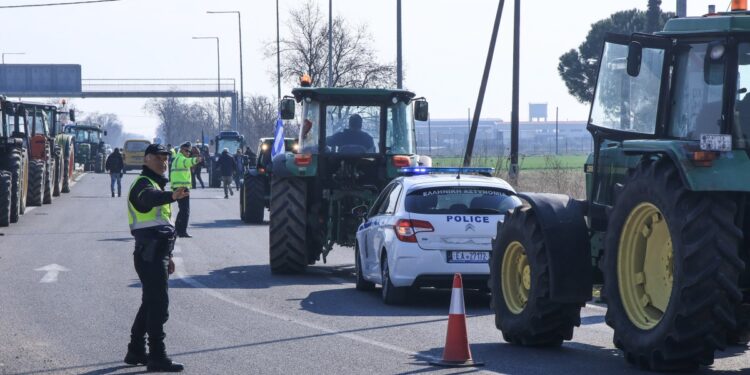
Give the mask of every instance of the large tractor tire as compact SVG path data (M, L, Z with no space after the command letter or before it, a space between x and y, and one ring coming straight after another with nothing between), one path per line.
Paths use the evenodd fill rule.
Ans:
M62 174L62 193L70 193L70 186L75 166L74 155L74 148L71 140L66 146L66 151L64 151L63 156L64 156Z
M551 301L549 297L552 284L550 276L550 257L545 246L540 224L532 208L524 206L517 208L506 217L497 240L493 244L493 249L490 261L490 286L492 297L491 305L494 311L496 327L502 332L504 340L510 343L526 346L560 346L563 341L572 339L574 327L579 326L581 305L576 303L562 303Z
M610 216L605 243L604 272L605 280L604 295L608 304L606 321L614 330L614 345L623 351L628 361L644 369L660 371L684 371L713 363L714 351L725 346L729 332L737 327L736 308L743 298L738 286L739 273L745 268L738 252L742 232L734 223L737 206L730 193L688 192L671 160L658 159L641 161L618 193Z
M263 222L265 209L266 177L258 176L246 176L243 182L241 195L242 207L242 215L244 223L257 224L262 224Z
M10 225L11 201L11 186L12 178L10 173L5 171L0 171L0 227L6 227Z
M46 168L44 175L44 180L45 178L44 185L43 204L51 204L52 202L53 177L55 167L54 159L45 164Z
M18 152L14 152L11 158L10 168L11 178L11 208L10 219L11 223L15 223L19 221L20 215L24 214L26 206L26 202L28 181L28 161Z
M45 162L38 160L31 160L29 164L29 176L28 180L29 184L28 189L28 195L26 201L26 206L42 206L43 203L44 187Z
M304 272L308 263L307 255L306 228L307 204L306 200L307 188L305 181L297 178L273 178L272 182L270 230L269 238L270 266L273 274L294 274Z
M62 167L63 169L62 160L62 155L54 159L53 178L53 184L52 195L55 197L59 197L61 193L62 175Z

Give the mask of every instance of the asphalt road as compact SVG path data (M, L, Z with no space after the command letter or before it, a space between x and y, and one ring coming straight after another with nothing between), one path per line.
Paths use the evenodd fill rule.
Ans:
M326 263L314 266L301 276L271 276L268 264L268 225L249 226L240 222L237 194L226 201L218 188L192 191L190 232L195 238L179 240L176 247L177 272L170 281L170 318L166 326L168 351L174 359L185 363L187 374L379 374L464 373L481 372L515 374L643 374L626 363L612 344L612 332L604 322L604 307L589 305L583 311L583 325L575 331L574 340L554 349L528 349L505 344L495 326L487 295L467 293L468 330L473 356L486 364L482 368L443 369L430 366L427 360L441 357L445 337L450 291L425 290L415 295L407 306L393 307L382 304L378 292L359 292L354 289L352 249L336 248ZM125 198L110 198L107 175L84 174L71 193L56 200L53 205L36 208L24 215L18 224L0 230L0 374L131 374L144 372L146 367L130 367L122 363L129 337L129 329L139 304L140 286L132 264L133 241L127 227ZM715 374L750 373L750 355L738 346L718 353L715 365L700 372ZM131 172L123 181L125 191L135 176Z

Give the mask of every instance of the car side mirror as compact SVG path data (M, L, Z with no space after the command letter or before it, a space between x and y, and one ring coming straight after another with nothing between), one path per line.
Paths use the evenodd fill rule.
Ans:
M107 136L107 134L108 134L106 130L103 132L104 137L105 136Z
M70 109L68 113L69 113L69 121L71 122L75 122L75 111L74 109Z
M418 100L414 102L414 119L417 121L427 121L429 117L429 106L427 100Z
M642 46L639 42L631 41L628 47L627 66L627 72L629 76L633 77L637 77L640 72L641 63L642 59Z
M352 215L357 218L361 219L365 219L367 216L368 209L367 205L361 205L354 207L351 211Z
M293 120L295 117L295 100L291 98L282 99L280 108L281 120Z

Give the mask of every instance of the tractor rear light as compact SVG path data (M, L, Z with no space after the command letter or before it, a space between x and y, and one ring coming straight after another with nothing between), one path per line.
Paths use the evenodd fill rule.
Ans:
M434 228L429 222L421 220L415 220L401 219L394 225L394 229L396 236L400 241L405 242L416 243L417 241L416 234L422 232L433 232Z
M312 164L312 155L310 154L295 154L294 157L294 162L296 166L308 166Z
M397 155L393 157L392 162L393 166L397 168L409 167L411 164L411 159L409 156L401 155Z
M731 6L731 10L734 11L746 11L747 9L747 0L732 0Z
M688 158L692 161L695 166L702 167L711 167L713 160L718 159L718 153L709 151L696 151L688 154Z

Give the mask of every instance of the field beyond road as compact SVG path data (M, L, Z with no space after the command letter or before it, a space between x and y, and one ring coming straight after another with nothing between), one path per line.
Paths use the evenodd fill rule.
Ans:
M588 156L588 154L582 155L519 155L519 166L521 170L538 170L559 168L566 169L579 169L583 170L583 166ZM508 157L503 157L473 156L472 161L472 167L491 167L497 170L503 169L507 171L510 161ZM463 157L433 157L433 167L457 167L463 165Z

